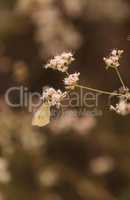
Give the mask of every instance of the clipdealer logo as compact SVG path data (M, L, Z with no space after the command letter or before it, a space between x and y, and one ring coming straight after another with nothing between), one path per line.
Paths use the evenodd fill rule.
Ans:
M76 93L78 92L73 91L70 96L68 94L66 97L62 106L63 108L74 109L76 108L77 109L79 114L86 114L95 116L100 115L102 115L102 110L99 109L99 103L101 94L97 93L90 92L83 92L83 89L81 89L80 92ZM43 101L41 98L41 94L38 92L30 92L28 88L23 86L15 86L17 87L12 87L7 90L5 94L5 100L8 106L9 106L13 108L19 108L24 107L22 108L27 108L28 112L32 112L35 108L37 108L41 105ZM14 97L18 96L18 100L16 101L13 100ZM44 90L48 87L44 87L43 90Z

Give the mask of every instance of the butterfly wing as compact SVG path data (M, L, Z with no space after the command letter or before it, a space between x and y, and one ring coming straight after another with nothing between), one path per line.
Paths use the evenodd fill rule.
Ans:
M46 125L49 124L50 120L50 114L51 116L50 111L50 107L48 103L43 103L41 106L34 115L32 122L33 127L34 126L38 126L41 127Z

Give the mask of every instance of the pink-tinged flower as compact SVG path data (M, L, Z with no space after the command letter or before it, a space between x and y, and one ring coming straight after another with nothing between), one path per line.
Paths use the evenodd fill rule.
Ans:
M77 73L71 74L66 78L64 79L64 83L67 89L72 89L73 90L74 89L76 85L79 80L79 77L80 73L79 72Z
M110 107L110 110L112 110L119 114L124 116L130 113L130 109L128 108L130 108L130 104L129 103L128 104L126 100L122 99L121 99L118 104L116 104L115 108L112 104Z
M51 69L57 70L63 72L67 72L69 65L69 63L70 65L73 60L74 62L74 58L72 53L64 53L66 52L62 53L61 55L56 56L52 59L50 61L45 67L46 69L49 68L53 68Z
M66 97L67 93L65 92L60 91L62 90L57 90L57 91L53 88L47 88L47 89L43 91L43 93L42 97L43 101L47 101L51 106L55 106L60 107L61 103L62 100Z
M111 53L109 57L105 58L105 56L103 59L106 65L106 69L111 68L109 67L116 68L120 66L119 60L121 57L124 51L122 50L118 50L114 49Z

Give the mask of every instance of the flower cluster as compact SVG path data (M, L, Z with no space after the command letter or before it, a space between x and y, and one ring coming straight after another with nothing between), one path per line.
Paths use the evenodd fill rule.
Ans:
M110 107L111 110L113 110L117 113L124 116L130 113L130 103L126 103L128 102L124 99L120 99L119 103L117 104L116 104L115 108L112 104Z
M51 106L55 106L60 107L61 103L62 100L66 97L67 93L65 92L61 92L61 90L57 90L57 91L53 88L47 88L47 89L43 91L43 94L41 98L44 100L42 101L47 101L50 105Z
M130 113L130 102L129 104L130 97L130 93L128 88L126 86L125 88L121 87L119 90L119 93L123 96L119 96L118 99L118 103L116 105L112 105L110 106L110 110L112 110L116 112L116 113L124 116Z
M116 68L120 66L119 60L124 51L122 50L118 50L114 49L111 53L109 57L105 58L104 56L103 60L104 60L106 65L106 69L111 68Z
M51 68L55 70L61 71L62 72L66 72L68 69L69 63L70 65L73 60L74 62L74 58L72 54L73 53L68 52L70 53L65 53L65 52L60 55L55 56L54 58L50 60L50 62L45 66L46 70L47 68Z
M43 91L42 99L43 101L48 103L50 107L49 106L49 110L51 106L56 106L58 109L61 105L61 100L62 102L65 97L67 97L68 91L66 90L74 90L76 86L77 88L81 88L95 92L116 97L118 98L118 104L110 106L110 109L116 111L116 113L123 115L129 114L130 112L130 104L129 102L130 98L130 94L129 90L125 85L118 68L120 64L119 60L123 52L123 50L118 50L114 49L111 53L109 57L105 58L104 59L104 60L106 64L106 69L111 68L115 69L120 82L122 86L122 88L117 92L112 92L100 90L77 84L78 80L79 82L79 77L80 73L76 72L72 74L69 73L69 65L74 59L73 54L68 52L68 53L65 52L60 55L55 56L45 67L46 69L48 68L52 68L53 70L57 70L65 74L68 77L65 77L63 81L65 86L66 91L64 93L60 90L56 90L53 88L48 88ZM83 119L83 125L86 123ZM38 116L40 112L39 111ZM47 122L49 121L48 119Z
M78 81L79 81L79 77L80 73L78 72L79 73L69 74L69 76L64 79L64 83L67 89L71 89L71 90L75 89L75 87Z
M128 115L130 112L130 103L127 102L127 99L120 98L119 103L116 104L116 106L111 105L110 108L110 110L112 110L121 115Z
M80 73L77 73L69 74L68 70L69 68L69 63L70 65L73 60L74 62L74 58L72 53L71 52L65 53L67 52L64 52L60 55L55 56L52 60L51 58L50 62L45 66L46 70L48 68L50 68L54 70L58 70L68 76L65 78L64 79L65 88L68 89L73 90L76 86L77 82L79 81L79 77ZM60 90L56 90L52 88L49 88L45 90L44 89L42 98L44 102L48 102L50 105L51 106L57 106L59 108L61 104L61 102L67 95L67 91L63 92Z

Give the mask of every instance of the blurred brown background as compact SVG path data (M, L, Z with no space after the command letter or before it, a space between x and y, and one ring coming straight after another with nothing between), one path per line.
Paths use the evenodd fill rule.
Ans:
M129 54L130 52L130 2L127 0L27 0L0 0L0 200L8 199L11 200L32 200L36 199L41 200L113 200L130 200L130 116L123 117L109 111L107 105L108 100L106 96L102 96L101 105L98 107L103 111L103 115L94 118L77 119L70 113L46 127L41 129L31 127L31 123L32 113L28 112L27 108L12 109L8 107L4 99L4 95L8 88L15 86L26 86L30 92L42 92L42 87L47 85L62 89L62 77L59 73L49 70L47 71L42 69L43 65L54 55L69 50L74 52L76 60L72 66L71 71L81 71L81 82L85 83L89 86L110 91L118 89L121 86L115 74L110 71L106 72L102 58L107 55L114 48L124 49L124 56L121 62L121 73L129 88L130 86L129 72L130 60ZM15 103L19 98L18 94L13 94L12 98Z

